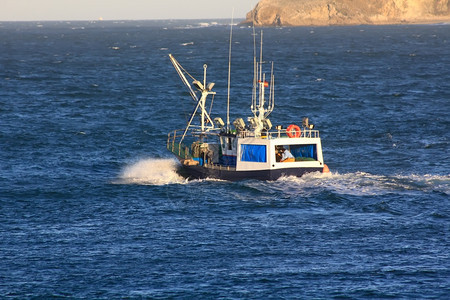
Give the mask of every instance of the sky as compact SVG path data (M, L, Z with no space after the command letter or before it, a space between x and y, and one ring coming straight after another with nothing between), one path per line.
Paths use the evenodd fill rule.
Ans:
M224 19L231 18L234 10L234 18L245 18L246 13L253 9L259 0L0 0L0 21L34 21L57 20L135 20L158 19Z

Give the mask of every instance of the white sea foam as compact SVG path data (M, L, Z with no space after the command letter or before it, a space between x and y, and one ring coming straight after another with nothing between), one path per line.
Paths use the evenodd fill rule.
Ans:
M407 175L376 175L364 172L358 172L341 174L334 172L332 173L313 173L307 174L299 178L295 177L284 177L276 181L275 188L278 186L288 193L297 193L301 192L308 193L314 193L321 190L330 190L340 194L360 196L369 195L380 195L395 192L401 192L405 193L412 192L428 192L432 191L450 194L450 175L419 175L415 174Z
M187 181L177 173L178 163L172 159L156 159L150 158L140 160L137 162L125 167L119 177L119 181L115 183L126 184L158 185L175 184L181 184Z
M189 29L194 29L210 27L217 26L221 25L217 22L199 22L201 23L189 24L175 27L175 29L184 29L182 30ZM236 23L232 25L237 25L237 23Z

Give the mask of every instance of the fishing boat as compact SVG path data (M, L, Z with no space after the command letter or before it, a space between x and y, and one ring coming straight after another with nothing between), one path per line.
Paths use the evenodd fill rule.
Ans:
M195 107L189 119L185 128L168 133L167 149L175 155L181 164L180 173L186 177L195 179L212 178L233 181L249 179L268 180L275 180L284 176L295 176L299 177L309 172L330 172L323 159L321 140L319 133L310 122L308 118L303 118L300 124L279 125L273 126L269 116L275 107L273 61L271 65L270 78L266 80L266 75L263 71L262 44L262 31L259 61L257 61L255 49L254 62L253 87L251 103L251 115L245 119L237 118L230 123L230 74L228 80L228 97L226 117L226 122L220 117L212 117L208 105L216 93L212 90L215 84L207 81L207 64L203 65L203 80L199 81L187 72L171 53L169 57L174 67L195 103ZM231 57L231 34L230 36L230 59Z

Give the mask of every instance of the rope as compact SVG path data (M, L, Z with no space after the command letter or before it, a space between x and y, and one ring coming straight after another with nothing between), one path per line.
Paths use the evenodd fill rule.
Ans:
M188 75L192 80L196 80L189 72L184 69L182 65L177 62L177 64L182 71L186 73L186 75Z

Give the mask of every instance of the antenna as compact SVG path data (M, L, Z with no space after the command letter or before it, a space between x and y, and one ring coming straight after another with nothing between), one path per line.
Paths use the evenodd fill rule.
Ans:
M274 65L272 61L271 71L270 88L269 101L267 109L265 116L265 118L267 118L273 110L274 108L275 95L274 94Z
M261 38L260 45L260 53L259 72L259 76L258 80L259 86L259 93L258 110L260 110L264 105L264 89L265 75L263 79L263 75L262 69L263 61L263 30L261 30L260 35L260 40Z
M230 30L230 35L229 52L229 56L228 75L228 87L227 106L227 132L229 132L230 128L230 115L229 117L230 109L230 86L231 78L230 80L231 74L231 59L232 41L232 37L234 17L234 8L233 6L232 14Z
M261 38L260 36L261 41L260 44L261 42L260 49L260 69L259 80L262 80L262 68L263 60L262 62L263 54L263 30L261 30Z
M253 56L254 71L253 80L252 100L251 107L251 109L254 114L256 114L256 110L257 103L256 105L257 94L256 89L257 91L257 76L258 72L257 68L258 68L257 64L256 55L256 35L255 30L254 21L252 22L253 28L253 49L254 47Z

